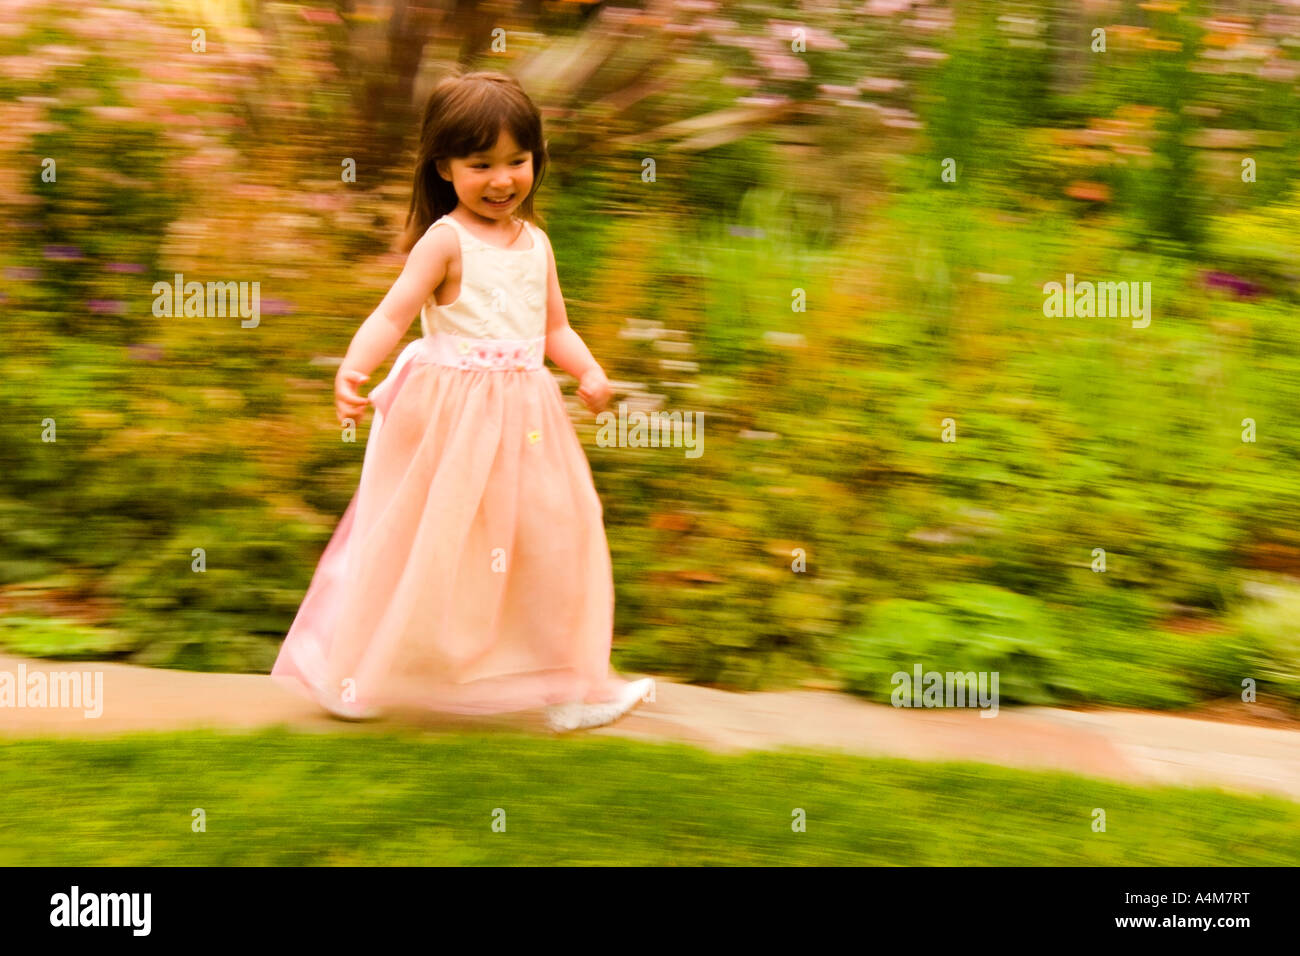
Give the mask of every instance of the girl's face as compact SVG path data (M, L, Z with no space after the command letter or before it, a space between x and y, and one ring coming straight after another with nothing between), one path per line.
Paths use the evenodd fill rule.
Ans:
M437 162L437 169L442 178L452 183L460 203L480 216L507 223L513 212L530 192L533 182L533 158L531 152L519 146L507 129L503 126L493 147L487 152Z

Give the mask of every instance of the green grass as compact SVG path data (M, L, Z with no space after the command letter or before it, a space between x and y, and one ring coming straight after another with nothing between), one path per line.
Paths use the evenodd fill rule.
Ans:
M552 740L519 734L413 735L393 733L298 734L280 728L248 734L146 734L103 740L22 739L6 744L0 770L0 865L748 865L1294 865L1300 861L1300 805L1281 800L1166 788L1144 789L1058 774L1027 773L973 764L926 764L794 751L721 757L678 745L650 745L606 738ZM1092 832L1093 808L1105 809L1107 832ZM193 809L206 814L206 832L191 831ZM796 807L806 812L806 833L791 829ZM491 828L496 808L505 811L505 832Z

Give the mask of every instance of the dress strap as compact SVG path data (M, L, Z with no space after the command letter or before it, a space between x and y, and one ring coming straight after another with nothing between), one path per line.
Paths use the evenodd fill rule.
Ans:
M458 232L462 238L476 247L503 252L524 252L533 250L506 249L481 239L468 230L465 226L448 213L438 220L433 225L444 220L448 221ZM524 226L523 232L529 232L533 238L534 248L538 245L537 233L531 223L526 220L520 220Z
M445 214L432 225L436 225L444 221L449 223L462 239L475 243L481 243L481 241L471 233L453 217L449 214Z

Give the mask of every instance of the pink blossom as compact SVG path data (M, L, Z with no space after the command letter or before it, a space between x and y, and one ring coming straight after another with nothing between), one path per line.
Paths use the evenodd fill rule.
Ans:
M905 84L900 80L892 78L867 76L861 79L858 84L858 88L864 91L877 92L891 92L902 88Z
M737 26L736 21L728 19L711 17L705 17L697 20L696 25L706 30L712 31L716 33L724 33L736 30Z
M856 96L857 92L857 87L829 84L819 84L818 88L820 92L833 97L845 97Z
M781 94L760 94L751 96L741 97L735 101L737 105L760 106L778 106L789 102L789 97Z
M754 51L753 56L758 63L779 78L803 78L809 75L809 68L806 62L800 58L782 53L773 53L765 51Z
M299 11L303 19L310 23L339 24L343 22L335 11L326 9L310 8L300 8Z
M769 32L778 39L784 41L789 41L793 39L795 29L801 29L807 46L812 49L823 50L840 50L847 49L847 44L834 35L820 29L795 22L780 20L772 20L768 22Z
M147 114L138 107L130 106L109 106L102 105L90 107L89 112L101 119L112 122L134 122L147 118Z
M875 16L889 16L906 11L912 6L912 0L869 0L863 7L863 12Z

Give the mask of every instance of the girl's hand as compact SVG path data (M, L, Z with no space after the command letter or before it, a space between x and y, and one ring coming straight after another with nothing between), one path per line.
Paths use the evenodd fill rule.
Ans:
M603 370L598 367L585 373L580 381L577 394L589 410L593 412L598 412L604 409L612 395L612 388Z
M348 417L359 422L361 415L370 403L370 399L359 394L356 387L361 383L368 380L369 376L344 366L340 368L335 380L335 393L336 411L341 425Z

